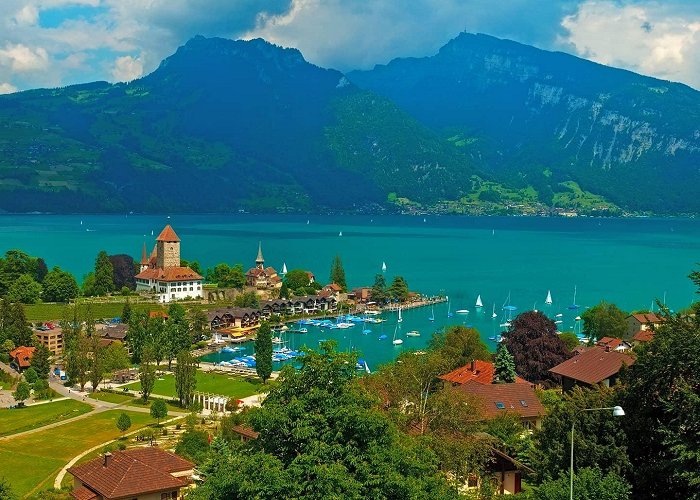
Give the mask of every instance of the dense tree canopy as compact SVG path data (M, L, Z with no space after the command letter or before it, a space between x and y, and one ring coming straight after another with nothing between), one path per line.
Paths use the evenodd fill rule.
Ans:
M621 310L614 304L602 301L600 303L585 311L581 314L584 324L583 329L585 334L592 339L597 340L603 337L609 337L624 338L627 331L627 323L626 321L627 313Z
M341 288L343 292L347 292L347 285L345 272L340 256L336 255L334 259L331 267L329 279L329 283L334 283L338 284Z
M243 289L246 283L246 276L242 264L238 264L231 266L225 263L220 263L215 266L213 270L210 269L207 274L207 281L215 283L220 287Z
M24 274L19 276L16 280L11 283L6 296L13 302L17 302L27 304L33 304L39 301L42 295L43 290L42 285L35 280L30 274Z
M8 250L0 260L0 296L6 295L11 285L21 276L26 274L32 277L35 281L40 282L43 280L43 276L46 267L42 260L40 265L39 259L34 258L19 250Z
M54 267L45 277L43 283L43 299L47 302L66 302L77 297L80 291L77 283L72 274L62 270L58 267Z
M613 472L605 474L598 468L585 468L575 473L573 497L578 500L627 500L632 498L630 484L623 478ZM562 473L557 479L549 480L539 486L534 494L535 500L568 500L570 496L570 479L568 473Z
M95 294L100 296L105 295L115 290L113 275L113 267L108 255L105 251L100 251L95 261L94 276L95 281L94 284L94 290Z
M306 271L299 269L293 269L288 272L285 277L284 281L289 289L296 293L300 289L308 287L310 283L310 279Z
M503 334L505 344L514 359L516 371L519 375L532 383L539 384L550 387L556 384L557 380L548 370L569 358L570 354L566 346L556 333L556 326L553 321L540 312L529 311L521 314L514 319L508 330Z
M407 300L409 295L409 288L407 283L405 279L400 276L396 276L393 280L387 291L388 294L391 298L400 302L403 302Z
M450 327L443 332L435 334L431 339L429 344L430 348L436 351L440 351L441 355L446 362L445 372L449 371L475 360L491 361L492 355L485 343L481 340L481 336L477 330L459 325Z
M12 303L5 297L0 303L0 344L7 340L11 340L15 346L31 346L33 343L33 336L32 331L27 322L23 306L18 303Z
M381 305L387 301L388 297L386 286L386 281L384 275L380 273L375 275L374 283L371 289L371 300Z
M115 255L110 255L109 260L112 266L113 272L113 290L120 290L124 287L134 291L136 285L135 280L135 276L137 268L134 259L130 255L122 254Z

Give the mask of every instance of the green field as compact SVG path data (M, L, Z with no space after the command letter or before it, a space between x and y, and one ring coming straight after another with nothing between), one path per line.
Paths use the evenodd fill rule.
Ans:
M240 377L226 375L208 372L198 371L196 391L227 396L238 399L253 395L259 392L262 384L260 381L250 382ZM157 380L152 393L172 397L176 396L174 375L164 375ZM135 382L125 386L130 389L140 391L140 382Z
M24 305L25 314L28 321L56 321L64 318L67 305L59 303L40 303ZM92 302L89 304L93 317L97 319L120 317L124 306L124 301L118 302ZM132 310L158 310L163 309L161 305L154 303L147 303L143 304L135 303L131 303ZM81 303L81 307L87 307L87 303Z
M4 436L19 433L49 424L74 417L88 412L93 409L90 405L74 400L63 400L55 402L43 404L17 409L0 409L0 436Z
M4 476L16 494L22 496L38 492L53 486L54 479L62 467L75 456L86 450L102 443L119 437L120 433L116 426L116 420L123 411L117 410L110 410L50 429L2 441L0 448L0 475ZM128 412L132 422L131 431L155 422L147 413Z
M93 399L112 403L145 408L150 408L153 397L145 404L141 398L135 398L130 394L121 394L99 391L99 392L90 394L89 397ZM166 402L169 412L186 412L186 410L176 405Z

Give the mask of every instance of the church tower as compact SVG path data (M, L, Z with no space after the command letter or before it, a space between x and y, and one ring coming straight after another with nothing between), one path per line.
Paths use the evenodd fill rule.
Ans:
M261 242L259 242L259 247L257 256L256 261L256 268L260 269L264 269L264 260L262 252Z
M180 239L169 224L166 226L157 238L156 240L157 250L157 262L156 267L163 269L173 267L180 267Z

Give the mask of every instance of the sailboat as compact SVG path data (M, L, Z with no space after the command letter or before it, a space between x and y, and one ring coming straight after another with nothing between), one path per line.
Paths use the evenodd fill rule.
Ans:
M343 235L342 231L340 231L338 236L340 237L344 236Z
M435 320L434 313L434 306L431 306L431 315L428 319L429 321L433 321Z
M81 225L83 225L83 221L81 219L80 224Z
M497 317L497 313L495 311L495 303L493 303L492 316L493 320L494 319Z
M483 307L483 303L482 302L481 297L479 294L478 297L477 296L475 307L479 309Z
M573 303L570 305L568 307L569 310L575 310L579 308L579 305L576 304L576 299L577 287L575 286L574 290Z
M382 272L386 272L387 268L386 264L384 261L382 264L381 270L382 268Z
M152 229L151 234L152 237L154 235L154 231Z
M286 263L283 263L282 274L287 274L288 271L287 270Z
M548 290L547 296L545 302L546 305L550 305L553 303L551 293L552 292Z
M507 313L504 313L504 321L498 326L505 327L510 327L512 319L512 312L518 309L510 304L510 300L511 296L510 292L502 308Z
M402 310L400 306L398 309L398 317L397 322L400 323L403 321L402 314L401 315Z
M308 219L306 223L308 226L310 223L310 222Z
M448 296L448 308L447 317L453 317L453 313L451 311L451 302Z
M403 340L399 338L397 340L396 335L396 334L398 330L398 324L395 329L395 330L392 342L393 345L399 345L403 343Z

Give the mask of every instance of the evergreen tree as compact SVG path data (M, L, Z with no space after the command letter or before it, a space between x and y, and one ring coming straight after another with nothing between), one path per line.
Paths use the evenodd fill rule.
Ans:
M94 290L97 295L102 296L114 291L113 270L113 266L106 252L101 250L96 258L94 275L95 279Z
M156 368L153 364L153 351L151 347L147 345L144 349L141 355L141 363L139 369L139 381L140 381L142 397L144 402L147 402L155 384L156 376Z
M371 290L371 300L375 302L380 305L385 304L387 299L386 287L386 283L385 278L383 274L376 274L374 283Z
M171 304L168 310L168 317L165 323L163 333L165 356L168 362L168 369L170 370L172 366L172 361L181 351L189 349L191 345L190 327L186 316L186 312L182 305L178 304Z
M513 383L516 379L515 365L513 357L508 350L504 342L500 342L498 345L494 365L494 383Z
M123 307L121 315L121 323L128 324L130 320L131 316L132 309L129 301L128 298Z
M187 350L182 350L177 356L177 363L175 367L175 379L176 391L180 404L184 408L188 408L192 401L192 396L196 388L197 380L196 376L197 374L198 360Z
M388 290L389 297L396 299L401 302L405 302L408 298L409 290L407 283L404 278L400 276L396 276L393 280Z
M36 372L39 378L45 380L49 378L50 366L50 359L51 353L45 345L41 344L37 344L31 360L31 365Z
M342 262L340 256L336 255L332 263L330 274L330 283L335 283L340 286L343 292L347 291L346 277Z
M132 423L130 418L128 414L122 412L118 418L116 424L117 428L123 433L131 427Z
M255 342L256 366L256 371L259 377L265 382L270 376L272 372L272 332L268 322L263 321L258 329Z
M147 344L147 338L146 326L148 322L148 315L145 311L139 312L137 311L132 313L129 322L128 335L127 333L126 341L130 348L132 355L132 363L140 363L143 351Z
M18 303L10 303L8 299L4 298L0 308L0 340L11 339L15 346L29 346L33 345L33 333L27 322L22 304Z
M285 280L280 288L279 297L285 299L289 299L289 289L286 282Z
M48 272L48 268L43 258L36 258L36 273L34 277L38 283L42 283L44 279Z

